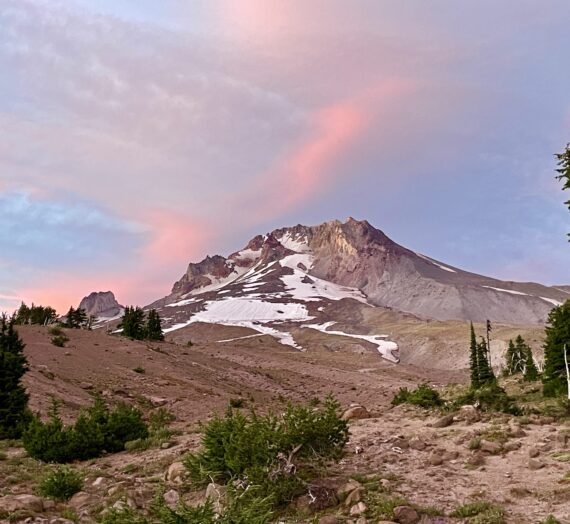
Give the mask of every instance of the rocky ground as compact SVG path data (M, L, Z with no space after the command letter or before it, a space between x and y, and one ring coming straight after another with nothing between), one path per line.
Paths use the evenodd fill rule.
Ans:
M168 434L145 449L127 451L74 465L85 479L84 488L68 502L56 502L37 496L38 481L49 467L26 456L17 441L0 443L0 521L49 523L96 522L105 508L123 504L142 509L149 505L159 487L164 485L166 500L173 505L180 498L194 504L204 500L206 493L193 491L184 480L185 471L180 462L185 453L200 448L199 422L226 408L229 399L239 399L243 409L278 410L288 401L309 401L332 392L349 412L351 436L342 461L328 465L307 495L294 502L280 521L329 524L395 522L401 523L492 522L525 523L540 523L551 513L561 522L570 522L570 447L570 426L546 416L514 417L506 415L485 415L468 408L447 416L407 406L391 407L391 400L398 388L428 381L446 393L467 379L462 372L435 371L406 364L393 365L372 352L316 350L304 353L285 347L266 336L227 343L212 343L212 329L220 341L245 336L241 329L206 326L192 331L193 346L186 345L189 334L179 333L168 342L153 344L131 341L102 332L72 331L66 348L52 346L46 328L28 327L22 329L31 370L26 376L32 407L45 413L51 394L63 400L62 415L69 420L99 391L110 403L121 400L141 406L147 414L163 406L177 417ZM476 503L481 512L477 520L467 520L465 503ZM537 395L527 387L525 401L532 402Z

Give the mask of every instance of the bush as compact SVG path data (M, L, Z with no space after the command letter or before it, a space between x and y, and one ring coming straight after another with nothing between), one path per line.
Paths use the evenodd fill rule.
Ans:
M52 326L48 329L48 333L53 336L58 336L65 335L65 333L61 326Z
M486 501L478 501L464 504L455 510L450 516L456 518L467 519L466 522L473 524L505 524L504 509L496 505Z
M453 401L450 407L455 410L464 405L478 405L482 411L502 412L514 415L522 415L521 409L515 404L513 399L507 395L506 391L495 383L476 390L473 388Z
M83 480L81 475L73 469L67 466L59 466L52 469L45 475L40 484L39 489L40 494L45 497L52 498L59 501L67 501L76 493L80 491L83 487Z
M411 391L404 387L399 389L398 393L395 396L392 401L392 405L398 405L403 403L407 403L428 409L435 408L443 406L444 402L438 392L427 384L424 383L419 385L416 389Z
M45 423L36 415L24 433L22 440L25 448L31 457L47 462L65 463L77 460L84 460L97 457L106 452L117 452L125 449L125 444L129 441L146 438L148 434L148 427L142 418L142 414L139 410L124 404L118 405L113 411L109 411L101 399L97 398L91 407L81 412L73 426L64 426L59 416L57 403L54 403L50 411L49 420Z
M65 345L69 340L69 338L64 334L60 334L62 335L53 336L51 340L52 344L58 347L65 347Z
M259 416L253 411L249 417L229 408L224 417L216 417L205 427L202 441L203 449L200 453L187 455L185 463L191 478L199 484L205 484L213 480L225 484L234 481L256 494L256 499L271 499L271 503L276 506L286 503L302 491L309 473L309 465L312 461L340 456L348 438L348 424L340 418L339 405L334 399L328 398L321 409L289 405L282 417L271 414ZM295 466L291 463L295 457Z

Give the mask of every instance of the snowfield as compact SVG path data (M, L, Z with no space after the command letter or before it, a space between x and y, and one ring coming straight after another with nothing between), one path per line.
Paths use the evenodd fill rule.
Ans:
M342 336L364 340L373 344L376 345L378 351L382 356L384 358L395 363L399 363L399 358L392 353L399 350L399 346L394 342L386 340L387 335L362 335L352 334L341 331L335 331L327 329L337 323L335 322L328 322L324 324L312 324L304 326L303 327L317 330L327 334Z

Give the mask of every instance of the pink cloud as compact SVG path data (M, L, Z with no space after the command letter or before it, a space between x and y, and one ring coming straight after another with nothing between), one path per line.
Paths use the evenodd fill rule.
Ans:
M276 217L292 209L323 191L340 176L350 175L350 171L341 173L335 169L335 164L350 152L351 148L359 143L359 139L364 135L383 108L388 107L398 99L416 92L416 85L408 79L391 79L373 86L354 97L329 106L316 112L311 118L311 131L307 138L293 149L270 170L264 174L248 192L254 195L257 203L262 202L250 208L257 210L247 216L252 221L261 221ZM248 199L247 193L241 198Z

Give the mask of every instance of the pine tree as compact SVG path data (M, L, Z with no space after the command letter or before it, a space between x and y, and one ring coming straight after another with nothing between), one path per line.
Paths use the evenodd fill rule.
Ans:
M123 335L133 339L140 340L145 339L145 326L144 322L145 318L144 311L139 307L134 307L126 307L120 326L123 330Z
M555 308L550 312L546 329L546 338L544 348L545 361L543 374L544 390L544 396L554 396L567 393L567 389L566 368L564 358L564 349L565 343L568 347L568 351L570 354L570 300L564 304Z
M159 315L155 309L151 309L148 313L146 328L146 338L149 340L160 341L164 340L164 335L162 329L161 320Z
M478 347L475 333L473 324L471 321L470 332L471 337L470 344L470 366L471 388L474 389L480 389L481 383L479 374L478 351Z
M525 368L526 352L528 347L521 335L518 335L514 343L510 339L508 349L505 357L506 365L505 374L510 375L524 372Z
M514 369L515 369L516 356L515 354L516 350L512 338L509 342L507 351L505 357L505 362L504 375L511 375L515 373Z
M566 147L563 153L557 154L555 156L558 161L557 163L558 167L556 170L559 174L556 178L564 182L563 190L570 190L570 142ZM570 200L564 202L570 210Z
M0 439L7 438L19 438L26 422L29 418L29 413L27 408L28 396L21 380L27 369L27 360L23 352L25 345L14 327L15 319L8 320L6 316L1 316L0 321Z
M477 346L477 357L479 376L480 387L492 384L496 380L492 369L489 364L488 357L487 343L486 343L485 339L481 337L481 342Z
M525 351L525 367L523 379L526 381L536 381L538 378L538 370L534 361L532 350L529 346L526 346Z

